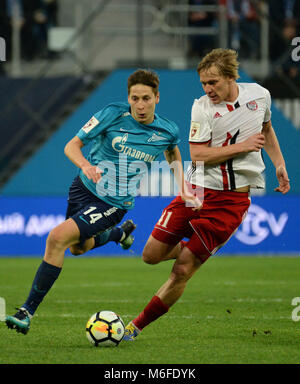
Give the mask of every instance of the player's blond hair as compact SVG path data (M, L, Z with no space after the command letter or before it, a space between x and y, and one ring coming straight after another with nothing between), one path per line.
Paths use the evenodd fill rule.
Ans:
M214 49L210 52L202 59L198 65L197 70L198 74L203 71L207 71L211 66L215 66L218 70L220 75L224 77L234 78L235 80L239 78L238 70L239 66L239 63L237 59L238 55L235 50L229 49L218 48Z
M152 87L154 94L157 95L159 86L159 78L157 74L157 73L152 70L142 69L138 69L133 73L129 76L127 85L128 91L128 95L130 92L130 90L133 85L140 84L146 85Z

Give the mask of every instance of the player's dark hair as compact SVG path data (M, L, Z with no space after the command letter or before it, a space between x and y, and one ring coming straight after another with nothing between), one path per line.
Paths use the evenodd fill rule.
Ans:
M214 49L210 52L202 59L198 65L197 70L198 74L203 71L207 71L211 66L215 66L219 72L221 76L228 77L236 79L235 80L239 78L238 70L239 66L239 63L237 59L238 55L236 51L231 49L226 49L218 48Z
M128 93L129 95L131 87L137 84L141 84L146 85L152 87L154 94L157 95L159 86L159 78L157 74L157 73L152 70L140 69L138 69L133 73L129 76L127 85Z

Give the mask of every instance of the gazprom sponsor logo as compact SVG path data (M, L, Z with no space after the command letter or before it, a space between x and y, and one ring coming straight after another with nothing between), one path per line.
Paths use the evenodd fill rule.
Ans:
M141 160L147 162L151 162L155 160L155 156L152 155L139 150L138 149L127 146L125 144L127 141L128 137L128 133L127 133L122 136L118 136L113 139L112 142L112 148L116 151L120 153L122 153L128 156L137 160Z
M282 234L286 225L288 221L288 212L282 212L277 218L274 213L266 211L266 210L255 204L252 204L249 209L248 213L244 221L234 236L241 242L248 245L256 245L262 242L266 239L271 235L278 237Z

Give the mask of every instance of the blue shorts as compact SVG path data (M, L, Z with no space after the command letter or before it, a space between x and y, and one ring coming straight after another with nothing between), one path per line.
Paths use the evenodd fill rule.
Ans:
M85 187L79 176L77 176L70 187L69 192L68 203L66 215L66 219L71 218L76 222L80 232L80 244L83 244L88 239L106 230L115 226L121 221L127 210L121 209L108 204L97 197Z

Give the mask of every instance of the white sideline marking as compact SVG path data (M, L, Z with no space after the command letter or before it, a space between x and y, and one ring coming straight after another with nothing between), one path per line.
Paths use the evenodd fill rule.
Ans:
M0 297L0 321L5 321L6 319L6 303L4 298L2 297Z

